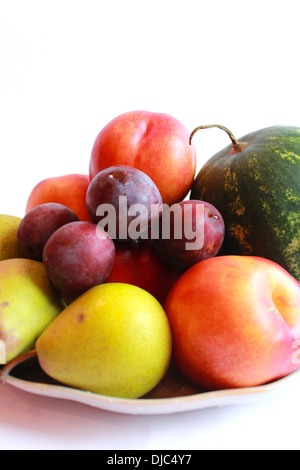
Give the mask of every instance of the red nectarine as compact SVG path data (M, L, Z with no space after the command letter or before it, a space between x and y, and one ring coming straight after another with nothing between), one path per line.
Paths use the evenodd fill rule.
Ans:
M169 318L174 338L174 361L182 372L194 382L208 389L221 389L256 386L273 381L288 375L300 367L299 361L294 361L296 343L300 338L300 283L279 265L264 258L241 256L219 256L198 263L185 272L172 288L165 304L165 308Z
M96 138L92 149L89 172L91 180L102 170L108 167L118 165L127 165L138 169L144 172L152 179L159 189L164 203L171 205L184 199L190 189L194 179L196 168L196 155L194 146L189 144L190 133L180 121L170 115L143 111L133 111L122 114L111 121L102 129Z
M73 211L81 221L92 221L88 213L86 205L86 194L90 181L89 175L75 174L70 174L61 176L48 178L38 183L31 192L27 201L26 212L27 213L33 208L41 204L54 202L64 205Z
M145 290L151 294L163 305L171 288L181 275L183 271L169 266L159 258L150 243L135 243L137 244L116 242L116 254L113 268L106 281L110 283L117 282L132 284Z

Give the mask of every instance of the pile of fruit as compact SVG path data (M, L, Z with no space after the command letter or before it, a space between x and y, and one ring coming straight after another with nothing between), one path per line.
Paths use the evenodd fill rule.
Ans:
M103 395L126 398L140 398L160 384L172 364L189 380L207 390L258 386L286 376L300 368L300 127L275 126L251 133L239 141L223 126L201 126L190 133L182 123L166 114L137 111L122 114L111 121L100 131L94 142L86 175L73 174L49 178L36 185L29 196L24 217L0 215L0 348L5 351L5 363L35 348L40 366L46 374L65 385ZM197 161L194 137L199 129L219 127L228 133L232 143L208 160L196 176Z

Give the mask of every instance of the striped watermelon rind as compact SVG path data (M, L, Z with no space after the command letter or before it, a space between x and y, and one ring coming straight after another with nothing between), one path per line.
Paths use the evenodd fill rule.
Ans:
M240 139L244 148L240 151L235 151L231 144L210 159L199 172L194 182L190 198L204 200L214 205L220 212L224 219L226 227L226 234L221 254L230 254L260 256L273 260L282 266L300 281L300 128L285 126L272 126L249 134Z

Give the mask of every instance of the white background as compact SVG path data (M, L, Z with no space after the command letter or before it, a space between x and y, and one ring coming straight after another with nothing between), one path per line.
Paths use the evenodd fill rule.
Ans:
M218 123L229 127L238 139L248 132L272 125L282 124L299 126L299 17L296 0L273 1L131 0L0 0L0 212L22 217L30 191L41 179L72 173L87 174L91 149L97 134L106 123L123 112L139 109L168 113L182 121L191 131L200 124ZM0 449L33 448L165 449L240 448L299 448L300 386L296 389L292 388L260 404L207 410L168 417L129 417L91 409L81 405L38 397L0 385ZM198 168L217 151L229 143L228 137L219 130L207 130L197 135Z

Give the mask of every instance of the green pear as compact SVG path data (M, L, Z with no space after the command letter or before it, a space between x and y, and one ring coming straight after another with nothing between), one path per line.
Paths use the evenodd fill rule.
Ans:
M0 261L2 260L14 258L22 258L18 245L17 238L17 233L20 223L22 220L21 218L9 215L0 214Z
M18 258L5 260L0 261L0 343L2 354L5 352L5 361L6 363L23 353L35 348L35 341L44 330L64 308L61 296L54 288L50 282L43 263L27 259Z
M74 301L47 327L37 341L36 346L37 356L41 367L47 375L70 387L112 397L131 398L139 398L154 388L162 379L168 370L172 349L172 337L169 322L163 308L152 295L140 288L132 285L119 283L106 283L92 288Z

